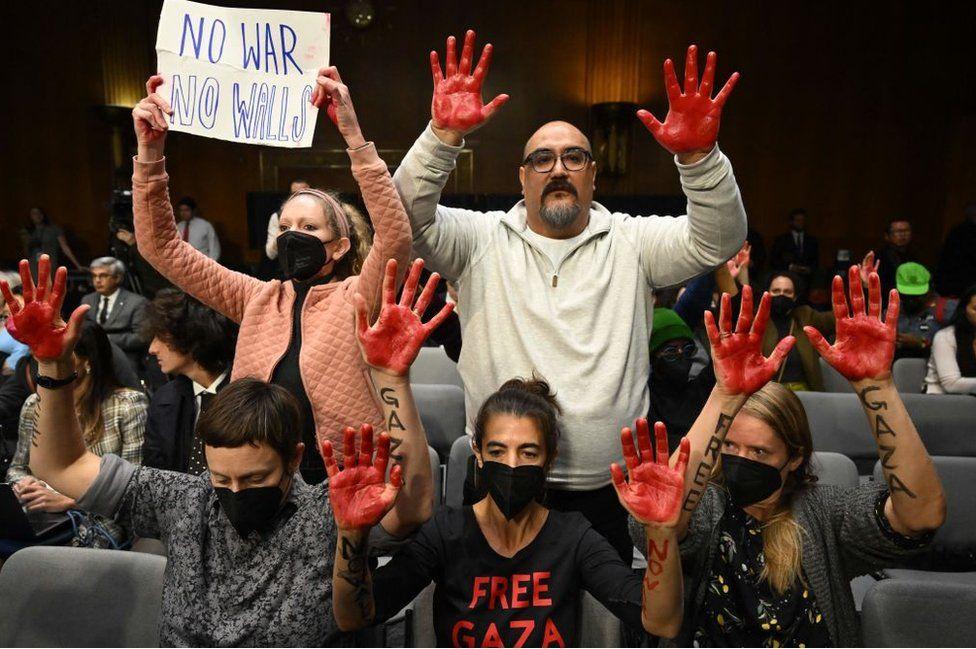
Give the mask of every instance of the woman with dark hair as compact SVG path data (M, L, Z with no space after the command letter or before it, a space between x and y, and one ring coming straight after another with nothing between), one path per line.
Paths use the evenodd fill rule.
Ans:
M823 376L816 351L807 339L799 334L806 326L812 326L828 335L832 335L834 330L834 318L832 313L815 311L810 305L798 304L797 298L802 292L798 276L789 271L779 271L772 274L769 281L768 290L771 296L770 326L766 328L762 341L763 353L770 354L780 340L792 336L796 342L774 379L794 391L824 391Z
M96 455L115 454L134 464L140 464L148 404L146 396L140 392L120 386L113 368L111 344L103 329L91 320L85 320L73 356L76 378L73 384L75 410L82 428L86 447ZM25 402L20 415L18 446L5 480L14 484L14 490L26 511L63 512L75 509L75 500L59 493L33 476L29 466L31 444L35 436L41 434L36 430L38 395L33 393ZM129 533L113 521L96 515L83 513L73 515L75 534L69 538L71 544L99 547L120 547L129 541Z
M325 451L334 514L339 531L333 582L333 610L340 629L353 630L389 619L434 580L434 622L438 646L578 646L580 630L578 613L584 589L630 626L668 637L677 632L681 617L680 574L674 535L689 445L683 444L674 468L668 466L667 437L663 425L656 426L656 460L645 420L638 422L638 457L630 429L623 430L622 442L631 480L627 482L616 463L610 469L621 504L646 527L651 551L643 580L579 512L562 512L546 507L546 478L558 452L560 408L546 381L511 379L483 403L476 418L472 445L475 461L464 508L441 508L390 563L370 573L365 558L370 530L384 513L380 507L366 515L357 507L342 505L354 499L336 493L365 491L369 486L357 484L354 434L345 437L345 469L338 471L330 446ZM395 498L398 477L388 486L390 506ZM365 458L373 443L364 437L362 448Z
M933 340L924 387L926 393L933 394L953 393L960 394L976 394L976 324L976 284L963 292L950 324L936 333Z
M363 137L349 92L335 67L320 69L313 104L326 107L345 140L353 169L376 233L370 248L368 225L358 212L343 206L330 194L317 189L301 189L288 198L279 210L278 258L286 281L263 281L225 268L184 241L175 225L163 153L170 106L157 90L164 80L158 75L147 80L147 96L132 110L139 151L134 162L133 195L135 232L140 253L169 281L241 326L232 378L251 377L281 385L298 398L303 414L304 442L311 450L320 448L318 439L338 440L338 430L365 422L381 427L381 409L368 385L368 371L357 349L353 320L353 295L364 295L371 317L379 311L385 263L394 258L402 270L408 263L412 245L409 221L385 163L379 158L375 146ZM301 474L310 483L322 482L326 476L320 455L311 451L303 456Z
M83 269L70 247L62 229L51 222L50 218L41 207L31 207L29 211L29 220L27 226L21 231L25 256L29 261L33 274L37 275L37 264L42 254L48 254L52 261L52 266L57 267L62 251L76 269Z
M724 295L718 328L710 312L705 315L718 384L688 436L692 448L681 518L677 526L685 579L685 614L677 646L858 646L861 637L850 585L851 578L896 565L924 548L945 519L945 498L938 475L891 379L897 324L898 294L892 290L885 320L881 321L881 290L877 273L870 273L867 310L856 265L851 268L850 312L839 275L833 281L833 309L837 324L837 342L832 346L811 326L803 330L814 348L850 382L859 396L877 442L885 480L854 488L818 486L810 465L814 445L802 403L791 391L769 380L777 369L762 357L760 342L770 305L768 295L763 297L753 326L751 289L744 287L738 324L733 330L730 299ZM631 523L632 535L642 541L643 527ZM789 342L777 354L784 357Z
M199 475L206 470L202 439L195 432L197 421L218 393L227 385L237 337L237 326L229 320L182 292L174 289L162 289L150 303L142 334L150 342L149 352L157 361L162 372L173 377L154 392L150 401L143 462L145 466Z

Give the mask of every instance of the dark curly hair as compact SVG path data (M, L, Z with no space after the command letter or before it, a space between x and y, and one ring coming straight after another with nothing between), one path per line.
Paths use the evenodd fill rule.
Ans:
M205 370L212 373L221 373L229 367L233 359L238 330L237 325L184 293L175 289L163 289L157 293L150 305L141 333L148 340L158 338L179 352L188 355Z
M538 429L542 433L545 444L546 459L545 468L549 469L557 454L557 446L561 431L558 419L561 413L561 409L548 383L543 380L534 377L529 380L514 378L507 381L483 403L476 417L473 444L474 448L481 449L488 423L494 415L504 414L533 419Z

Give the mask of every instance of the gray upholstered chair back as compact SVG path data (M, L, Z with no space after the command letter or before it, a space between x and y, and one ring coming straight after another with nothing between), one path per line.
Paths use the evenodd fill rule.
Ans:
M887 579L876 582L866 593L862 607L862 644L867 647L972 647L976 632L976 586L930 580L907 579Z
M37 546L18 551L0 568L0 644L7 646L99 646L114 647L157 646L160 606L166 560L153 554L108 550Z
M443 348L439 347L425 347L420 350L417 358L411 367L410 378L412 384L443 384L452 385L463 388L463 383L455 362L448 357Z
M822 358L818 356L821 371L824 385L824 391L831 393L853 393L854 391L849 381Z
M826 486L855 487L859 486L859 477L856 465L850 458L839 453L815 451L812 455L811 464L812 471L818 478L817 484Z
M463 390L457 386L440 384L412 385L412 391L427 435L428 443L436 450L443 461L447 460L452 445L457 438L465 434L465 410Z
M456 440L450 450L450 456L447 467L447 474L445 484L445 493L444 504L450 507L461 507L463 498L463 486L466 475L468 458L473 455L470 438L465 435Z
M897 390L902 393L921 394L927 369L927 359L921 358L902 358L894 361L892 368L892 374Z

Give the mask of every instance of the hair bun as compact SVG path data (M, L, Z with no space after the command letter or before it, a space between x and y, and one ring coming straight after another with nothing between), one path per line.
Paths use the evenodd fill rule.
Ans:
M507 381L499 388L498 392L502 392L513 390L528 393L542 399L558 414L562 413L561 408L551 387L547 381L533 373L532 379L526 379L519 377L514 378Z

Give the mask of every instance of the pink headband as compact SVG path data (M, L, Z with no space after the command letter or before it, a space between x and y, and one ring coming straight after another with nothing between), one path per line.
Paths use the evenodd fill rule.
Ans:
M349 238L350 226L346 212L338 201L329 194L321 190L313 188L306 188L295 192L292 196L305 194L314 196L324 201L330 206L334 213L340 230L339 235L342 237Z

